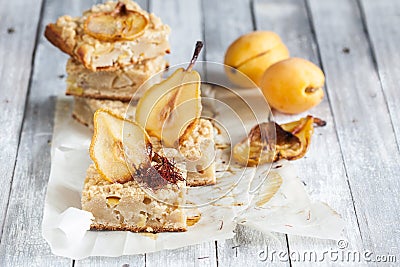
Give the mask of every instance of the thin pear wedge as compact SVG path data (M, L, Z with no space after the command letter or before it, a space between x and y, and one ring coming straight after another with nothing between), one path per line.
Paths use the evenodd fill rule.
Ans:
M201 100L201 92L200 88L201 80L199 73L192 69L195 62L202 47L202 43L198 42L192 59L187 69L179 68L169 77L160 83L154 85L146 91L139 101L136 110L136 120L141 126L145 128L149 135L154 136L161 140L163 144L169 147L174 147L178 145L179 141L185 134L189 134L192 130L200 117L202 109Z
M99 172L107 181L112 182L124 183L128 181L132 180L132 170L141 166L150 164L148 150L150 146L150 140L147 134L140 125L133 121L127 120L115 114L111 110L99 109L94 116L94 132L90 147L90 156L94 162L96 167Z
M296 121L280 125L274 122L262 123L257 125L252 128L248 136L234 146L233 153L234 158L242 165L251 166L255 166L266 163L275 162L281 159L294 160L304 157L309 147L314 130L314 124L317 126L325 126L325 122L317 118L310 116L308 116ZM274 137L276 138L275 140L271 139ZM273 134L275 130L275 136Z

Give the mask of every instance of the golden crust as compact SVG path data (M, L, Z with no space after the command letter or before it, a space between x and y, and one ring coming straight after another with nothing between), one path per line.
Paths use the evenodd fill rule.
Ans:
M87 46L85 45L81 45L76 51L76 56L79 61L85 66L85 68L91 69L91 67L86 57L85 57L87 54L89 50ZM111 66L110 68L112 68Z
M87 127L89 127L89 124L85 122L75 114L73 112L72 117L74 119L79 123Z
M102 92L102 94L98 93L91 93L87 92L80 94L74 92L73 90L69 91L67 90L65 94L71 96L75 96L89 98L101 100L109 100L125 102L129 103L132 99L132 96L130 95L123 95L109 94Z
M179 138L179 144L182 145L182 142L186 139L187 139L189 135L191 135L194 130L198 124L199 124L200 120L199 118L195 118L195 120L190 123L186 128L183 133Z
M47 39L55 46L65 53L69 54L69 55L73 56L73 50L74 48L70 46L65 42L61 36L62 34L62 28L53 23L46 25L45 33L44 34Z
M164 232L186 232L187 230L185 227L171 228L151 227L151 231L148 231L148 226L142 227L138 227L126 225L114 225L108 224L92 223L90 228L91 230L104 231L122 231L141 232L157 233Z

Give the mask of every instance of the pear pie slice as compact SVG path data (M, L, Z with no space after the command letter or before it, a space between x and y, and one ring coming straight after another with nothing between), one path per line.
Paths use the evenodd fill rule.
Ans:
M46 26L45 33L45 37L55 46L81 63L88 69L93 71L104 70L115 70L124 66L136 64L141 61L165 55L170 50L168 39L170 28L166 25L162 23L160 19L153 14L150 14L140 8L135 2L128 0L122 0L118 2L107 2L103 4L97 4L87 11L80 17L71 17L66 15L59 18L55 23L51 23Z
M93 214L94 219L91 225L91 229L100 230L115 230L139 232L153 232L186 231L186 216L182 207L185 203L186 185L185 187L186 172L184 166L177 164L172 160L159 153L153 152L146 133L137 123L122 118L108 110L98 110L94 117L94 133L90 149L90 155L94 163L88 168L81 199L82 209Z

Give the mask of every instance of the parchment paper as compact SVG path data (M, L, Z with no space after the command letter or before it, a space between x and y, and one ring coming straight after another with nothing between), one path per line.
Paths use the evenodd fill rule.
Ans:
M232 238L237 224L242 224L267 233L275 231L284 233L332 239L339 239L345 223L338 214L327 205L320 202L311 202L293 166L288 162L281 162L273 167L264 184L254 193L249 193L250 185L253 179L261 178L263 171L250 168L237 173L233 172L218 177L216 186L208 186L188 191L188 200L193 203L206 202L208 198L222 191L230 191L217 201L193 210L188 210L188 214L194 213L201 214L200 221L189 227L187 232L172 233L147 234L116 231L89 231L92 214L81 210L80 199L87 168L91 163L88 150L92 134L90 130L74 121L71 117L72 99L65 97L59 97L57 106L52 147L51 171L47 190L42 227L43 236L49 244L53 253L59 255L75 259L80 259L90 256L115 256L144 253L168 249L172 249L214 240L222 240ZM220 161L216 168L223 168ZM233 186L232 181L238 181ZM240 174L241 178L236 177Z

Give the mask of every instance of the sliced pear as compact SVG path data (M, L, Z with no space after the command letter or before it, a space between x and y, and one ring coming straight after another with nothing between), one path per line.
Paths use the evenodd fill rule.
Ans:
M115 114L111 110L99 109L94 116L94 132L90 147L90 155L98 171L107 181L112 182L124 183L128 181L132 180L132 170L146 164L150 164L148 149L150 145L150 139L142 127L135 122L127 120Z
M148 134L154 136L163 141L166 146L174 146L181 135L183 135L186 128L197 119L201 116L200 77L198 73L194 71L188 72L182 68L177 70L167 79L162 82L151 87L140 99L136 110L136 121L147 130Z
M121 41L130 41L137 38L143 34L149 22L147 18L142 14L136 11L130 10L127 9L124 3L119 2L112 12L99 12L91 14L86 20L84 24L84 32L97 39L108 42Z
M248 166L257 166L255 165L271 162L275 162L281 159L294 160L301 158L305 155L309 147L314 130L314 123L318 126L325 126L325 122L317 118L310 116L308 116L297 121L295 121L280 125L273 122L259 124L252 128L248 136L240 142L234 146L233 155L234 157L240 164ZM275 130L275 145L271 138L273 138L272 131Z
M201 94L200 85L201 81L199 73L191 69L192 68L202 46L202 42L197 42L195 52L189 67L186 70L182 68L176 70L170 77L158 84L154 85L146 91L139 101L136 110L136 120L141 126L145 128L149 135L154 136L161 140L164 145L171 147L177 146L180 138L192 131L197 122L200 117L202 108L201 101Z
M290 154L286 156L282 156L281 158L286 158L290 160L293 160L301 158L305 155L308 149L311 142L311 138L314 132L314 121L320 120L311 116L304 117L299 120L281 125L282 129L293 134L299 139L301 146L301 150L295 153Z

